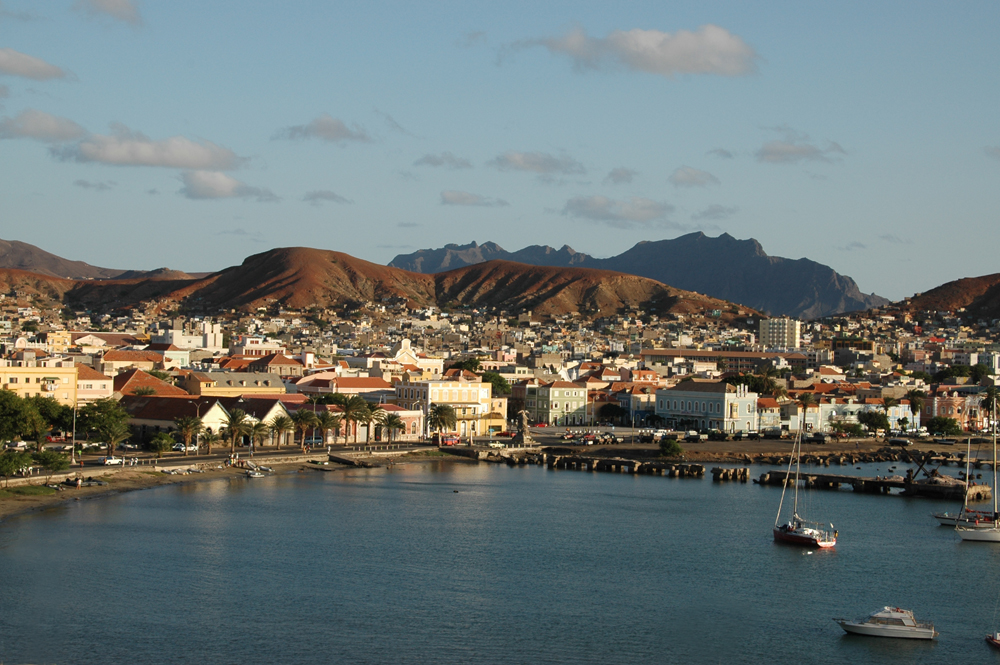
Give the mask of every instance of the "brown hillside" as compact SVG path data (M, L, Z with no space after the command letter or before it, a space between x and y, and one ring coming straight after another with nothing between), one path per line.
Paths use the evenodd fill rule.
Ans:
M202 280L175 294L176 298L189 296L210 307L250 308L277 302L291 308L321 307L352 302L378 301L384 298L401 297L416 305L428 305L434 302L433 278L360 260L341 252L295 247L276 249L249 257L239 266L231 267Z
M561 315L576 311L588 316L616 313L636 308L655 313L690 313L716 309L726 312L731 305L723 301L676 289L650 279L606 270L533 266L501 260L495 260L434 275L437 300L441 306L461 304L479 308L492 307L513 311L530 310L540 315Z
M946 283L911 299L906 308L912 311L930 310L935 311L953 311L963 308L971 312L989 315L1000 312L1000 273L990 275L961 279Z

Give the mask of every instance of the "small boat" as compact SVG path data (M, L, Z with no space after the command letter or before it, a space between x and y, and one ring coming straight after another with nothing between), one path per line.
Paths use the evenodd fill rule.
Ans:
M852 621L843 619L834 619L846 632L855 634L871 636L913 639L933 639L938 636L932 623L915 621L912 611L887 606L863 618Z
M973 528L989 528L995 526L995 521L993 513L989 511L980 511L965 510L955 513L946 511L932 514L934 518L938 520L939 524L943 526L963 526Z
M985 637L986 642L995 648L1000 649L1000 633L994 633Z
M246 473L246 477L251 478L263 478L266 474L259 471L253 470L248 470Z

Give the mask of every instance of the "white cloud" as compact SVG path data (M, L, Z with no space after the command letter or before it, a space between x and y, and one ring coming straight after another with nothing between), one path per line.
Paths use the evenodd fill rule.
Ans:
M604 179L604 184L618 184L631 183L638 172L634 170L622 167L612 169Z
M468 160L463 158L457 157L450 152L443 152L439 154L427 154L415 161L413 166L421 166L444 167L455 170L472 168L472 163Z
M838 247L841 251L848 251L863 250L868 249L866 245L858 241L853 241L844 246Z
M460 191L449 190L441 192L441 205L448 205L472 206L491 207L501 207L510 205L506 201L499 199L491 198L476 194Z
M88 133L85 129L70 119L52 115L35 109L26 109L13 118L7 116L0 121L0 139L30 138L40 141L53 143L69 141L80 138Z
M95 162L113 165L147 166L205 170L230 170L236 168L245 160L237 156L232 150L208 141L194 141L182 136L176 136L155 142L139 132L133 132L123 125L112 124L113 134L109 136L103 135L91 135L74 145L50 149L53 156L64 161Z
M707 154L716 156L725 159L730 159L734 158L734 154L730 151L722 148L717 148L710 150Z
M996 159L1000 159L1000 146L986 146L984 149L985 153L989 156Z
M581 174L587 172L582 164L567 156L557 157L547 153L531 152L521 152L509 151L491 160L488 164L503 171L512 170L527 171L542 174Z
M694 32L681 30L672 34L656 30L635 29L627 31L615 30L602 39L588 36L582 28L576 28L561 37L531 40L515 44L515 48L540 45L552 52L569 56L578 70L598 69L610 62L628 69L670 77L679 74L710 74L726 76L746 75L756 70L757 53L739 37L720 27L713 25L703 25Z
M617 227L626 228L665 219L674 209L672 205L639 197L635 197L620 201L601 196L582 196L569 199L563 208L562 214L592 221L601 222Z
M134 26L142 25L142 19L138 8L134 0L77 0L73 7L92 16L107 16Z
M713 204L703 210L692 214L691 219L695 221L716 221L725 219L733 215L738 212L739 208L735 207L727 207L717 204Z
M35 18L31 13L25 12L14 11L3 8L3 3L0 1L0 19L10 19L24 21L32 20Z
M367 142L372 141L365 129L356 123L352 127L348 127L343 121L324 113L307 124L288 127L279 131L273 138L278 139L285 139L289 140L315 138L331 142L344 142L348 141Z
M878 236L880 239L891 244L904 245L908 245L913 243L912 239L907 238L905 239L900 237L893 234L885 234Z
M197 171L186 171L181 174L181 180L184 186L178 193L190 199L252 198L260 202L272 202L280 199L269 190L262 188L252 187L224 173L217 171L195 170Z
M303 197L302 200L318 207L322 202L326 201L344 204L350 204L354 202L329 190L317 190L306 193Z
M46 80L58 78L67 78L69 74L60 68L35 57L7 48L0 48L0 74L4 74L37 80Z
M692 167L682 166L674 171L668 178L673 185L679 187L704 187L710 185L719 185L720 181L712 174Z

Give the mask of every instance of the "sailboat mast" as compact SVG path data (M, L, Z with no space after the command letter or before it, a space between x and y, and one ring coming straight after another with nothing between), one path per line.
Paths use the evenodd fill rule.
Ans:
M992 429L993 437L993 485L992 489L993 499L993 511L994 523L995 525L998 511L997 481L997 440L996 411L997 407L995 397L993 403L993 425Z
M793 512L793 519L798 517L797 511L800 467L801 445L805 416L807 412L808 405L803 404L803 418L801 419L795 446L795 461L796 467Z

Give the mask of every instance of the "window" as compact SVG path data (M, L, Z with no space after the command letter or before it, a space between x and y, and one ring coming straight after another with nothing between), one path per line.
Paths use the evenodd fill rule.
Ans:
M559 407L559 403L557 402L553 402L552 404L552 408L554 409L558 409Z

